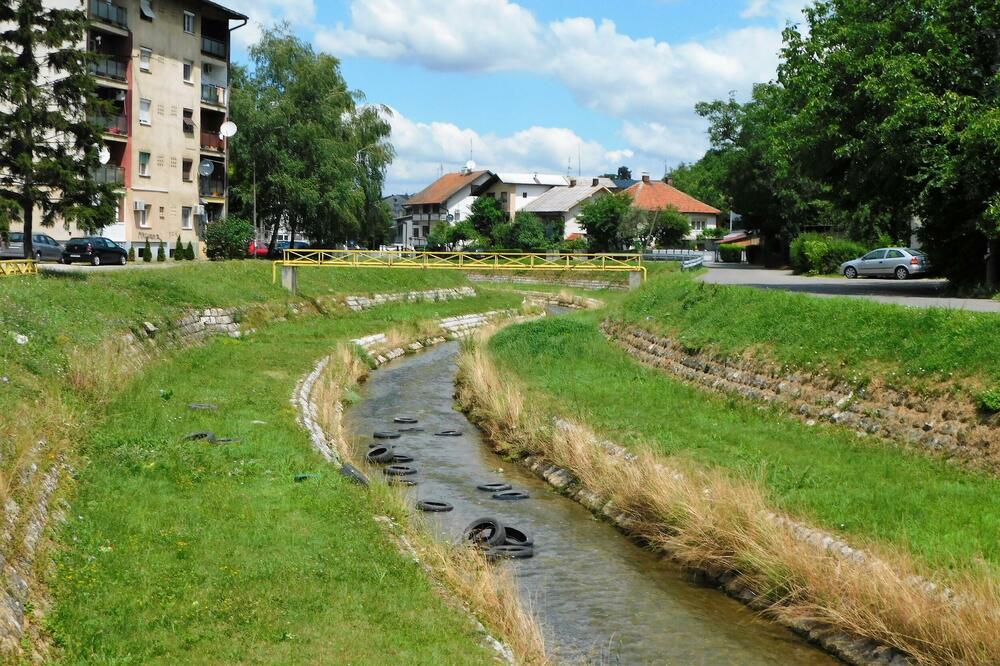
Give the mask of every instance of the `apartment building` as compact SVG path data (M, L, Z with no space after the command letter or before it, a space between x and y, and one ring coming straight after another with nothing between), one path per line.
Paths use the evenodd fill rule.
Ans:
M119 186L121 194L118 216L101 233L127 247L166 242L172 251L177 237L201 250L205 226L227 214L227 142L220 132L228 117L231 32L247 23L247 17L213 2L194 0L82 0L90 18L85 48L98 56L90 66L102 97L110 102L114 110L109 116L100 118L110 159L93 176ZM77 229L58 226L49 233L60 240L81 234ZM46 0L47 5L80 6L80 0Z

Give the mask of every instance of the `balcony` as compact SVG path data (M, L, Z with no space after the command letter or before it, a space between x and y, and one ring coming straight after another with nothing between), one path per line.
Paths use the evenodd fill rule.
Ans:
M227 48L225 42L220 40L205 36L202 36L202 52L206 54L211 55L223 60L226 60L227 56Z
M126 117L122 115L108 117L104 116L99 116L94 118L94 122L104 133L123 137L128 135L128 125Z
M201 149L224 152L225 148L225 140L219 137L218 133L208 132L201 132Z
M127 62L118 59L110 56L103 56L99 55L89 63L89 69L91 74L95 76L107 78L123 82L127 81Z
M93 18L112 25L123 28L127 28L127 12L126 8L118 6L106 0L91 0L90 7L90 13Z
M225 196L225 182L223 178L201 177L199 180L199 195L205 197L221 197ZM217 168L221 166L217 164Z
M207 103L223 106L226 104L226 87L207 83L203 83L201 87L201 101Z
M105 184L124 185L124 168L112 165L102 165L92 170L91 174L94 181L101 184Z

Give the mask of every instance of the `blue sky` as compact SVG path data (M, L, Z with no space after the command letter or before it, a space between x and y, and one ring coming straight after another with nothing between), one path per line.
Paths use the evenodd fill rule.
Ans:
M781 31L788 21L800 22L804 0L635 0L613 3L584 0L338 0L229 0L228 4L252 16L252 24L233 35L243 47L259 33L260 27L283 19L316 48L339 56L349 86L364 91L369 101L392 107L393 141L399 154L388 174L387 191L415 192L436 177L440 169L456 170L471 156L480 166L495 170L600 173L622 164L661 176L664 166L697 159L705 147L704 124L693 111L695 101L724 97L730 89L745 98L754 82L774 77Z

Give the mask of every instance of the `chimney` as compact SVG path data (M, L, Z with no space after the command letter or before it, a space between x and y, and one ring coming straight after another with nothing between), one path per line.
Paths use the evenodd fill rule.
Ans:
M666 183L667 185L672 187L674 185L674 181L672 177L668 177L666 181Z
M570 179L569 183L569 187L575 187L577 184L577 180L575 179Z
M650 177L648 172L642 172L641 179L643 183L649 183L650 181Z
M592 185L593 187L597 187L599 184L599 178L593 178L592 181Z

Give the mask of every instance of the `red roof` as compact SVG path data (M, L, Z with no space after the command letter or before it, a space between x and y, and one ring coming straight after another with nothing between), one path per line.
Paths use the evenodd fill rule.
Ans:
M692 213L714 215L718 215L721 211L696 199L676 188L661 181L639 181L626 190L631 196L636 207L647 210L660 210L672 206L682 213Z
M464 187L488 172L484 171L475 171L473 172L458 172L445 174L426 188L411 197L405 202L405 206L416 204L442 204L450 197Z
M576 240L585 238L585 235L581 233L575 232L568 235L565 240Z

